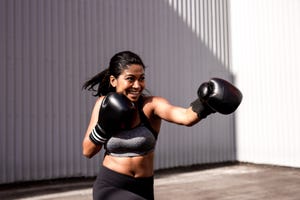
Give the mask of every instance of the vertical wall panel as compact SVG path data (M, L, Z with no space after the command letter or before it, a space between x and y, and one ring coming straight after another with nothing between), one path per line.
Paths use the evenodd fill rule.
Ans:
M196 97L196 91L199 85L213 76L218 76L232 81L232 75L229 71L227 1L215 0L156 0L152 1L142 0L111 1L99 0L0 0L0 57L1 70L0 79L1 97L0 144L1 148L0 183L80 176L96 176L101 160L101 154L89 160L82 156L81 143L90 118L91 110L96 99L89 92L80 90L84 81L107 67L111 56L120 50L131 50L141 55L147 67L146 72L147 87L153 95L161 95L175 105L188 106ZM233 121L233 115L225 116L215 115L190 128L163 122L156 151L155 169L196 164L235 160L235 151Z
M2 162L0 164L0 179L2 182L6 180L7 174L4 174L6 171L7 164L5 164L9 161L6 159L6 151L6 146L1 144L5 144L8 136L8 134L6 134L7 118L8 118L6 109L7 105L6 95L7 89L6 82L7 84L6 77L8 68L3 66L8 65L7 58L7 52L6 43L8 39L7 34L8 31L4 31L4 29L7 30L6 22L7 20L7 7L6 2L3 2L1 6L0 7L0 23L1 27L0 32L0 72L1 76L0 81L0 90L2 94L1 93L0 108L0 139L1 143L0 148L0 155L1 161L5 159L7 160L5 161L7 162Z
M235 74L237 74L237 83L244 92L244 102L238 113L237 122L237 133L238 131L237 144L238 160L249 162L279 165L300 167L300 140L299 135L300 129L299 122L300 119L298 98L300 97L299 70L300 59L298 55L300 50L300 29L299 25L300 21L300 13L299 15L300 2L296 0L286 1L282 0L250 1L245 0L241 1L232 0L230 8L231 18L232 66Z

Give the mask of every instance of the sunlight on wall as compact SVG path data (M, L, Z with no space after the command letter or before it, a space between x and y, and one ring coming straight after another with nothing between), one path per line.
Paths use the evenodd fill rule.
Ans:
M300 149L300 127L299 123L300 117L299 110L300 86L299 81L300 67L300 59L299 55L300 47L300 14L299 10L300 6L300 2L296 0L267 0L263 1L257 0L232 0L230 9L231 13L231 35L232 69L237 75L237 81L244 93L244 100L237 119L237 131L239 134L237 139L238 159L242 161L282 165L293 166L300 167L300 159L299 155Z
M227 1L216 1L194 0L184 0L180 1L172 0L165 0L174 10L178 15L197 36L226 67L230 66L229 65L228 56L227 54L229 46L228 23L227 24L228 18Z

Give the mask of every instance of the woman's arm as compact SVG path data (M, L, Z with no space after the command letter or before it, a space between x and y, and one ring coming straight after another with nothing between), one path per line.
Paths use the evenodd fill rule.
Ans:
M162 119L172 123L175 123L180 125L191 126L195 124L200 121L200 118L198 118L197 113L192 110L192 107L185 108L183 107L175 106L169 103L169 101L164 98L160 97L153 97L152 102L153 108L153 112L154 114Z
M89 125L86 131L82 144L83 155L89 158L93 157L96 154L101 150L102 146L103 145L96 145L90 140L89 136L93 129L96 125L98 120L99 112L101 104L103 98L98 98L98 99L95 104L93 109Z
M199 88L197 92L199 98L191 103L191 107L185 108L180 107L171 105L167 100L160 97L154 98L154 114L167 121L183 125L189 126L193 125L202 119L206 118L210 114L218 112L222 114L230 114L236 110L242 100L242 94L239 89L230 83L225 80L218 78L213 78L206 82L202 83Z

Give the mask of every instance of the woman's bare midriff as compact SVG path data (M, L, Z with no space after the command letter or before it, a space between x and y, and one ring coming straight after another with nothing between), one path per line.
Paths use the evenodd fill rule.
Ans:
M141 177L149 177L153 176L153 167L154 153L152 152L146 155L134 157L119 157L108 155L106 155L103 161L103 166L104 166L110 169L119 173L131 176L136 178Z

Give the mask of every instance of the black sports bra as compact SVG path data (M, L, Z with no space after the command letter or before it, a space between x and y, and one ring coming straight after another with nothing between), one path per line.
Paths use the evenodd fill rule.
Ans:
M142 106L137 106L139 107L139 111L141 123L137 126L131 129L127 130L123 130L114 134L105 144L106 154L119 157L134 157L144 155L154 151L156 144L157 136L158 134L154 131L149 122L147 118L142 110ZM140 102L139 105L143 105Z

